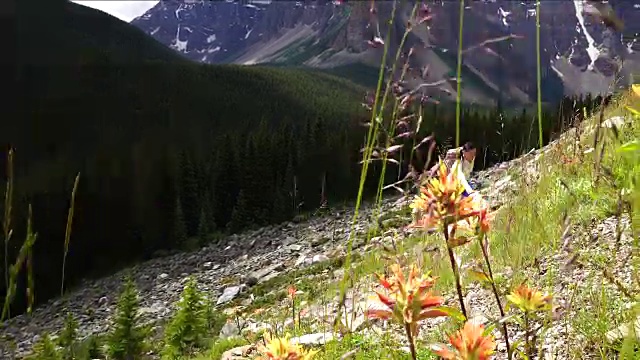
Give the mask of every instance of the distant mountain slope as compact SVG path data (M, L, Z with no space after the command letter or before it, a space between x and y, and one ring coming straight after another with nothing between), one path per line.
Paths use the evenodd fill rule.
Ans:
M166 48L163 44L152 40L141 31L118 19L101 11L64 0L35 0L27 2L17 2L17 22L16 27L21 44L30 44L17 47L17 61L22 64L71 65L84 61L105 60L122 63L138 62L144 59L171 62L186 62L187 58Z
M386 34L385 21L392 12L392 2L388 0L364 1L348 1L309 0L297 1L246 0L207 1L200 0L166 0L131 22L168 46L194 60L210 63L238 63L242 64L273 63L329 68L358 63L374 66L380 63L381 51L366 45L374 36ZM541 5L541 60L545 100L587 92L607 92L619 61L624 60L621 83L628 83L630 73L640 71L640 45L637 39L640 28L640 5L635 0L610 2L625 24L624 35L607 29L595 18L585 13L593 7L583 0L542 0ZM465 100L483 103L492 102L498 98L519 103L534 102L536 97L535 1L483 0L467 2L464 23L464 49L479 45L484 41L514 34L521 37L477 47L464 55ZM426 81L440 80L456 72L459 4L455 1L428 2L431 20L416 27L406 42L414 48L413 67L419 71L426 65L430 65L430 73ZM412 2L401 1L396 12L397 16L390 45L394 53L408 21L417 22L410 18ZM370 12L372 2L377 10L376 16Z

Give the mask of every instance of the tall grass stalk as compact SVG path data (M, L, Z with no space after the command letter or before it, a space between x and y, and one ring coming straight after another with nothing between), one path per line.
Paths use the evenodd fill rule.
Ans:
M72 188L71 200L67 218L65 233L64 251L62 267L61 284L61 291L60 295L63 296L64 294L65 269L67 256L70 242L71 231L75 205L75 199L78 185L79 181L80 173L78 173L75 179L73 189Z
M464 18L465 4L464 0L460 0L459 17L459 32L458 45L457 68L457 72L456 76L457 84L456 107L456 135L455 146L458 147L460 143L460 129L461 107L461 74L462 70L463 38L463 28Z
M384 105L386 101L386 97L394 76L397 64L409 34L411 31L412 27L408 27L405 31L402 38L397 51L390 76L387 82L385 94L383 100L382 110L384 110ZM377 193L375 202L377 206L374 214L377 215L381 210L382 196L383 192L387 161L388 157L388 153L384 152L382 159L382 167L378 185ZM398 114L399 104L398 99L395 99L394 105L389 126L387 139L385 146L387 148L392 145L391 141L395 132L397 122L395 121ZM405 65L403 67L400 80L404 79L407 71L410 57L408 53ZM414 19L418 7L418 3L416 3L413 8L409 19ZM370 240L368 237L366 241Z
M347 244L347 248L344 266L348 270L351 265L351 261L353 242L353 237L362 200L363 191L369 164L373 149L372 145L378 131L378 104L386 66L386 60L390 41L386 41L383 48L383 53L375 95L372 110L371 125L367 134L366 145L363 154L363 163L356 202L351 227ZM334 327L336 327L341 317L341 307L343 306L346 296L346 285L348 280L349 272L345 270L340 286L340 292L338 310ZM387 38L390 37L393 20L397 7L397 2L394 0L392 12L387 31ZM388 89L386 89L385 94L387 93Z
M33 272L33 250L32 248L33 244L28 247L26 259L27 279L26 295L27 299L27 314L31 314L35 300L35 286ZM32 231L31 227L32 211L32 207L29 203L28 212L28 227L27 232L29 235ZM33 242L35 242L35 234L34 234Z
M539 146L542 150L543 145L544 147L543 141L542 118L542 102L541 98L542 94L541 83L541 64L540 27L540 0L536 0L536 55L537 77L537 104L538 122L539 142Z
M496 300L496 303L502 320L505 318L505 313L503 305L500 299L500 295L495 283L495 280L489 256L488 247L489 245L487 235L483 231L478 238L481 251L487 270L487 274L489 278L492 291ZM511 360L513 354L510 343L508 331L507 322L503 320L502 324L502 328L507 352L507 358Z
M5 290L8 291L9 287L9 243L12 232L11 227L11 215L13 191L13 149L9 149L7 157L7 181L5 194L3 227L4 241L4 254L3 252L4 263Z
M19 273L28 257L32 256L32 249L35 243L37 236L32 229L32 216L31 205L29 205L29 215L27 221L27 228L25 240L20 249L15 263L10 267L9 282L9 286L6 292L5 300L0 321L4 320L9 315L10 305L14 298L17 291L17 280ZM33 288L28 291L28 310L32 309L33 293ZM33 283L32 269L27 268L29 285ZM32 265L32 261L29 261L28 266Z
M465 305L460 273L460 268L457 263L454 251L450 243L449 229L449 225L453 225L453 223L449 221L444 221L442 226L442 230L444 238L448 256L455 282L456 291L457 293L461 312L466 320L468 316Z

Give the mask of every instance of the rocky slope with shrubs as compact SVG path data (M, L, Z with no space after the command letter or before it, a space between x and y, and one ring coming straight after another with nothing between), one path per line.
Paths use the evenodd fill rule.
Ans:
M299 222L289 222L235 235L220 241L224 246L213 243L194 252L180 253L151 260L102 279L84 282L78 289L64 298L57 299L35 310L32 316L22 315L8 321L2 328L3 334L17 345L18 353L22 353L29 348L43 331L56 331L63 326L66 311L70 311L78 320L80 332L83 336L104 332L109 326L107 321L113 312L125 274L131 274L141 292L141 311L144 321L156 321L165 319L171 314L174 303L178 300L186 279L194 274L203 291L215 297L218 305L222 306L243 293L251 292L251 287L278 277L288 272L319 264L323 267L338 269L345 254L354 209L346 208L338 210L334 209L328 214ZM506 172L516 164L531 161L534 152L525 157L499 165L476 175L477 182L487 184L485 191L497 205L504 201L508 190L515 184ZM374 224L370 221L375 207L365 205L360 212L359 219L355 226L356 232L354 250L359 253L370 251L381 237L376 237L368 244L364 243L368 229ZM401 212L401 208L405 205L400 197L391 197L384 201L382 212Z
M374 222L375 206L364 205L354 228L353 255L349 270L355 279L346 295L346 315L341 321L335 319L339 300L334 285L342 279L349 236L354 213L352 208L332 209L327 214L235 235L195 251L171 255L146 262L109 277L84 283L68 295L37 308L31 316L21 315L3 324L1 329L3 336L2 358L22 358L44 332L59 333L69 312L78 321L78 338L104 334L112 327L117 299L125 275L130 275L140 293L140 322L153 331L161 329L174 313L184 287L190 278L195 279L200 291L211 300L211 308L229 320L215 329L219 341L262 331L282 327L300 335L294 341L311 346L321 345L339 335L331 334L331 324L337 323L369 335L391 333L389 339L395 346L408 351L404 337L384 322L367 321L363 311L374 306L366 297L373 285L371 276L360 273L378 259L383 247L401 246L406 256L414 261L426 256L433 260L444 255L426 241L415 241L416 230L405 227L410 221L407 203L398 197L389 197L382 203L381 216ZM605 270L605 277L617 280L605 286L607 292L620 291L620 284L633 283L633 266L627 266L633 247L629 218L622 216L604 216L587 226L571 226L567 223L561 237L562 246L555 253L535 255L534 261L525 268L500 267L494 276L504 282L527 277L550 289L554 295L553 324L545 334L542 349L554 358L571 358L567 350L574 346L576 337L587 342L587 330L568 326L567 317L585 316L578 299L573 298L577 288L595 287L593 276L601 273L601 269L589 260L615 255L617 266ZM575 151L571 131L541 150L532 151L517 159L477 173L474 179L493 209L504 208L506 212L515 211L509 204L528 191L522 185L536 187L547 164L542 160ZM491 292L481 284L470 283L466 289L465 302L474 309L469 318L485 323L496 313L489 300ZM303 290L289 295L308 299L300 305L299 320L291 321L285 288L292 285ZM256 349L248 344L227 351L224 359L242 359ZM615 117L605 121L604 126L627 127L630 117ZM423 334L434 333L442 320L428 320ZM498 358L506 357L504 343L498 342ZM446 296L447 305L456 306L455 296ZM552 283L545 280L550 272L558 272ZM613 342L621 335L608 331L609 340ZM156 348L148 353L151 358L160 357ZM513 338L521 339L525 333L517 330ZM581 154L589 154L593 149L580 148ZM589 305L595 312L597 300ZM494 331L499 341L500 332ZM630 300L626 307L634 306Z

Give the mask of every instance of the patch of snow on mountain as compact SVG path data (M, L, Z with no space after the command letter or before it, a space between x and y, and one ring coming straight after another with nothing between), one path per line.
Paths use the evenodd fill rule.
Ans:
M182 52L186 52L188 43L188 40L182 41L180 39L180 31L181 27L179 26L178 26L176 34L176 36L173 47L178 51Z
M207 43L211 43L215 41L216 40L216 36L215 34L211 34L211 35L207 37L206 41Z
M507 17L512 13L508 11L504 11L502 7L500 7L499 10L499 12L502 18L502 22L505 27L508 27L509 25L507 21Z
M527 18L531 17L535 17L536 15L536 9L527 9L526 16Z
M564 76L560 70L558 69L553 65L551 65L551 68L561 79L565 77Z
M152 35L152 36L156 34L160 29L161 27L159 26L157 27L153 30L151 31L150 35Z
M574 0L575 11L578 22L587 41L588 45L586 50L591 60L591 62L588 67L588 70L592 70L595 62L600 54L600 52L595 46L595 41L586 28L584 21L583 13L584 7L583 0Z
M246 34L245 33L244 39L247 39L250 35L253 30L254 29L249 29Z

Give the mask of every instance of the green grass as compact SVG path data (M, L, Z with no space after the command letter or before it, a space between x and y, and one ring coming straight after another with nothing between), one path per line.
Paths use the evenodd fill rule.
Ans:
M387 359L408 360L412 359L406 351L396 349L394 341L388 338L375 339L357 334L349 335L342 339L329 342L314 359L323 360L329 360L338 359L348 353L353 353L352 359L360 360L377 359ZM424 360L435 358L428 353L423 351L417 359Z

